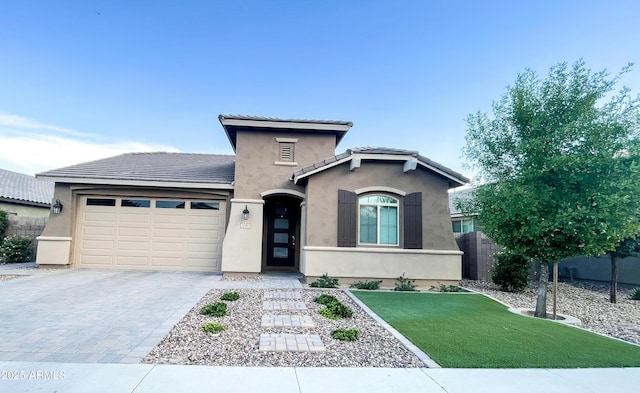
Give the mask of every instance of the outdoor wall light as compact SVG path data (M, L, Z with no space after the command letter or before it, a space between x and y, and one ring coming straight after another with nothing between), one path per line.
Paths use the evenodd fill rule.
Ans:
M246 204L245 207L242 213L242 217L245 221L249 219L250 210L249 212L248 208Z
M60 214L63 208L63 205L58 198L56 201L54 205L52 206L52 210L53 214Z

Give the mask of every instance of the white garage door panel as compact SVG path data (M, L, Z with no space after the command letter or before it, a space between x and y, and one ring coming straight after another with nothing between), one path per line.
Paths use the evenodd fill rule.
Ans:
M224 235L225 201L216 201L220 205L220 210L200 209L190 209L191 200L185 200L185 209L169 208L156 208L155 198L139 198L150 201L150 208L126 206L121 206L121 197L92 196L79 198L79 208L75 254L75 260L78 267L141 269L220 271L221 245ZM115 200L115 206L86 206L87 198Z

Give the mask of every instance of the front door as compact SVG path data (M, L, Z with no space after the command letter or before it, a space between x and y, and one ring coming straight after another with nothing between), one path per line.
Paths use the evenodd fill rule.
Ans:
M296 235L299 212L299 201L291 198L280 197L265 201L265 208L267 216L267 236L266 267L294 267L296 259L296 246L297 242Z

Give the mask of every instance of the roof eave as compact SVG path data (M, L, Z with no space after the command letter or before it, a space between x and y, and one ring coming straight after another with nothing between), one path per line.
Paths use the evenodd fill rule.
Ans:
M156 187L163 188L178 187L200 189L210 189L231 190L235 189L233 185L229 183L194 182L185 182L166 180L168 181L154 180L143 180L121 179L84 178L50 176L44 176L40 174L36 175L39 179L51 181L58 183L79 184L88 184L111 185L147 187Z

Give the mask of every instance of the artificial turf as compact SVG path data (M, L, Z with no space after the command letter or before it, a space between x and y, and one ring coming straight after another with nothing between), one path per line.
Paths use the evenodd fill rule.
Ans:
M479 294L462 294L353 291L351 292L392 326L443 367L460 368L576 368L599 367L640 367L640 347L555 322L513 314L503 305Z

